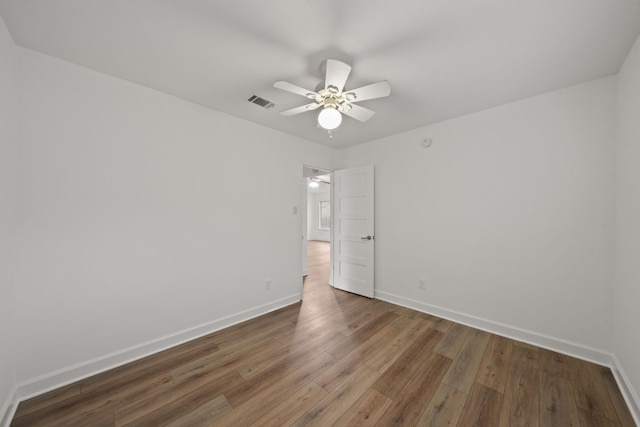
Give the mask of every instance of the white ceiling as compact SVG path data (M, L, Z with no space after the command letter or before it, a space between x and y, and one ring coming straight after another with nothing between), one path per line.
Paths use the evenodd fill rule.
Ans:
M128 80L315 142L339 149L545 92L616 73L640 30L640 1L634 0L199 0L0 0L0 13L17 44ZM377 113L364 125L347 117L331 139L316 124L316 111L290 117L280 116L277 112L307 103L305 98L272 88L276 80L286 80L312 90L323 78L318 66L326 58L342 59L354 67L345 89L350 89L385 79L392 85L391 97L361 103ZM264 109L246 101L253 93L276 103L274 108Z

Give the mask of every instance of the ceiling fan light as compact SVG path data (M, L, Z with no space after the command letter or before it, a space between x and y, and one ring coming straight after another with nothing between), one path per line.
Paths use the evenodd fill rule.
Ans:
M326 107L319 113L318 118L318 124L323 128L327 130L332 130L337 128L341 124L342 120L342 116L339 111L334 108Z
M308 186L311 188L317 188L319 187L319 183L317 181L313 180L311 180L310 182L309 180Z

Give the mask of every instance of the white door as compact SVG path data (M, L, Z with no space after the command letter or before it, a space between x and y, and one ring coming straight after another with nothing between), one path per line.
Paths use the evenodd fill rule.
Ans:
M374 297L374 172L373 165L359 167L335 171L332 178L334 211L332 261L333 259L333 285L337 288L371 298Z

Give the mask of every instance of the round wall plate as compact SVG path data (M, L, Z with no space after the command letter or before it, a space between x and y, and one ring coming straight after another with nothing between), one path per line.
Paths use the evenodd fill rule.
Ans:
M431 138L425 138L421 140L420 145L425 148L427 148L431 146L433 141L432 140Z

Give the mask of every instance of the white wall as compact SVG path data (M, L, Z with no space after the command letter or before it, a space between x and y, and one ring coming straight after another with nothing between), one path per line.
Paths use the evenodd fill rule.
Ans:
M15 196L16 152L18 133L16 115L16 69L17 65L16 48L1 18L0 19L0 425L4 413L7 409L13 387L15 383L15 348L14 325L14 248L15 228L14 224Z
M330 201L330 192L309 192L308 195L307 211L308 225L308 239L311 240L330 241L330 230L319 230L319 205L320 201ZM320 185L328 187L328 184L322 184Z
M332 150L124 81L20 48L23 84L21 111L24 128L22 179L24 203L21 219L18 275L21 284L16 293L18 345L18 380L28 383L36 377L130 348L149 341L245 312L257 312L298 299L301 285L301 215L293 215L293 207L301 205L300 176L302 164L332 165ZM255 182L267 181L271 190L255 193ZM265 280L271 279L272 290L265 291Z
M614 196L613 189L614 170L615 76L553 92L361 145L345 151L344 166L374 164L376 169L376 295L416 307L435 308L451 314L464 313L463 318L489 321L490 328L499 324L514 333L518 328L532 333L538 341L569 344L568 349L590 347L607 351L611 348L612 308ZM425 137L433 137L433 146L425 149L418 144ZM418 289L419 278L426 278L427 290ZM591 356L590 348L581 354Z
M617 173L616 187L617 193L616 216L616 276L614 292L614 350L626 375L628 383L634 390L636 404L640 404L640 311L638 307L640 303L640 37L630 52L618 76L618 127L616 169Z

